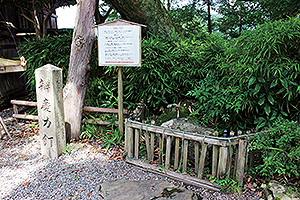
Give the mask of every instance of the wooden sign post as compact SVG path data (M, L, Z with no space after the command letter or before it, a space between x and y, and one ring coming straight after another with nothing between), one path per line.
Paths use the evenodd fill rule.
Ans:
M123 125L123 91L122 68L125 66L130 67L137 66L141 66L141 26L146 26L139 24L120 19L97 25L98 29L98 50L99 66L118 66L118 112L119 134L122 138L124 134Z

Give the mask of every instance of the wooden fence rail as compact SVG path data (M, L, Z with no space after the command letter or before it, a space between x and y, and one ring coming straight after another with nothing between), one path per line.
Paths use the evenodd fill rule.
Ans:
M13 104L13 109L14 111L13 118L20 119L29 120L38 121L38 116L36 115L31 115L19 114L18 111L18 106L24 106L37 107L37 102L26 101L18 100L11 100L10 103ZM103 108L93 107L84 107L84 111L87 112L97 112L101 113L118 114L118 109ZM99 118L95 118L97 119L83 119L83 123L84 122L91 124L106 125L108 125L112 122L104 121ZM123 111L124 114L128 114L128 111L126 110ZM118 120L114 123L118 124Z
M243 179L246 160L247 144L247 140L248 136L244 135L239 131L238 136L229 138L216 137L217 133L214 133L214 136L203 135L175 130L129 120L125 120L125 151L127 155L126 162L134 165L193 185L206 187L213 190L219 190L220 186L214 184L208 181L202 179L203 175L209 170L211 176L222 179L232 173L236 179L239 185L243 185ZM141 159L145 161L143 163Z

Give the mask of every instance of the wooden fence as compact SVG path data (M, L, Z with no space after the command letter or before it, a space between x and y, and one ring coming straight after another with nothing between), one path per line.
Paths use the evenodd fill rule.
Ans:
M209 169L211 176L222 179L231 174L235 177L239 185L243 184L244 169L245 169L247 153L247 139L250 135L242 135L241 131L238 132L238 136L227 138L213 136L203 135L175 130L129 120L125 121L125 149L127 156L126 162L155 173L158 173L189 184L218 191L221 187L206 180L202 179ZM214 135L218 135L217 131Z
M37 107L37 102L26 101L18 100L11 100L10 103L13 104L13 109L14 111L13 118L20 119L29 120L38 121L38 117L37 115L33 115L19 114L18 111L18 106L22 106ZM118 109L103 108L93 107L84 107L84 111L87 112L97 112L101 113L118 114ZM93 119L83 119L83 123L84 122L91 124L106 125L108 125L112 122L106 121L104 121L100 118L95 118ZM128 111L126 110L123 111L124 114L128 114ZM118 120L114 123L118 124Z

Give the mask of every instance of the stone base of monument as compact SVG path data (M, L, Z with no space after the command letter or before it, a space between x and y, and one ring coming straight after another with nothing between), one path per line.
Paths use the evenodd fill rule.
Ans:
M135 200L148 199L152 200L157 199L161 200L166 199L180 200L187 199L194 200L201 199L199 195L192 192L184 188L176 186L166 181L156 180L132 181L126 180L122 180L118 180L106 181L99 185L99 194L103 199L116 200Z

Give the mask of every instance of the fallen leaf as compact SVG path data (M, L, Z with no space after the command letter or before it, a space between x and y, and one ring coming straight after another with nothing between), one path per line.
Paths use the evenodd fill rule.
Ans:
M84 191L86 189L82 188L80 189L77 190L79 191Z
M92 179L94 176L90 175L89 175Z
M69 198L72 199L77 198L78 197L74 195Z
M91 195L92 192L91 192L87 194L87 196Z
M126 175L123 174L120 176L124 177Z
M44 155L42 155L42 158L48 158L48 156Z
M24 185L25 186L27 187L28 186L30 182L25 182Z

